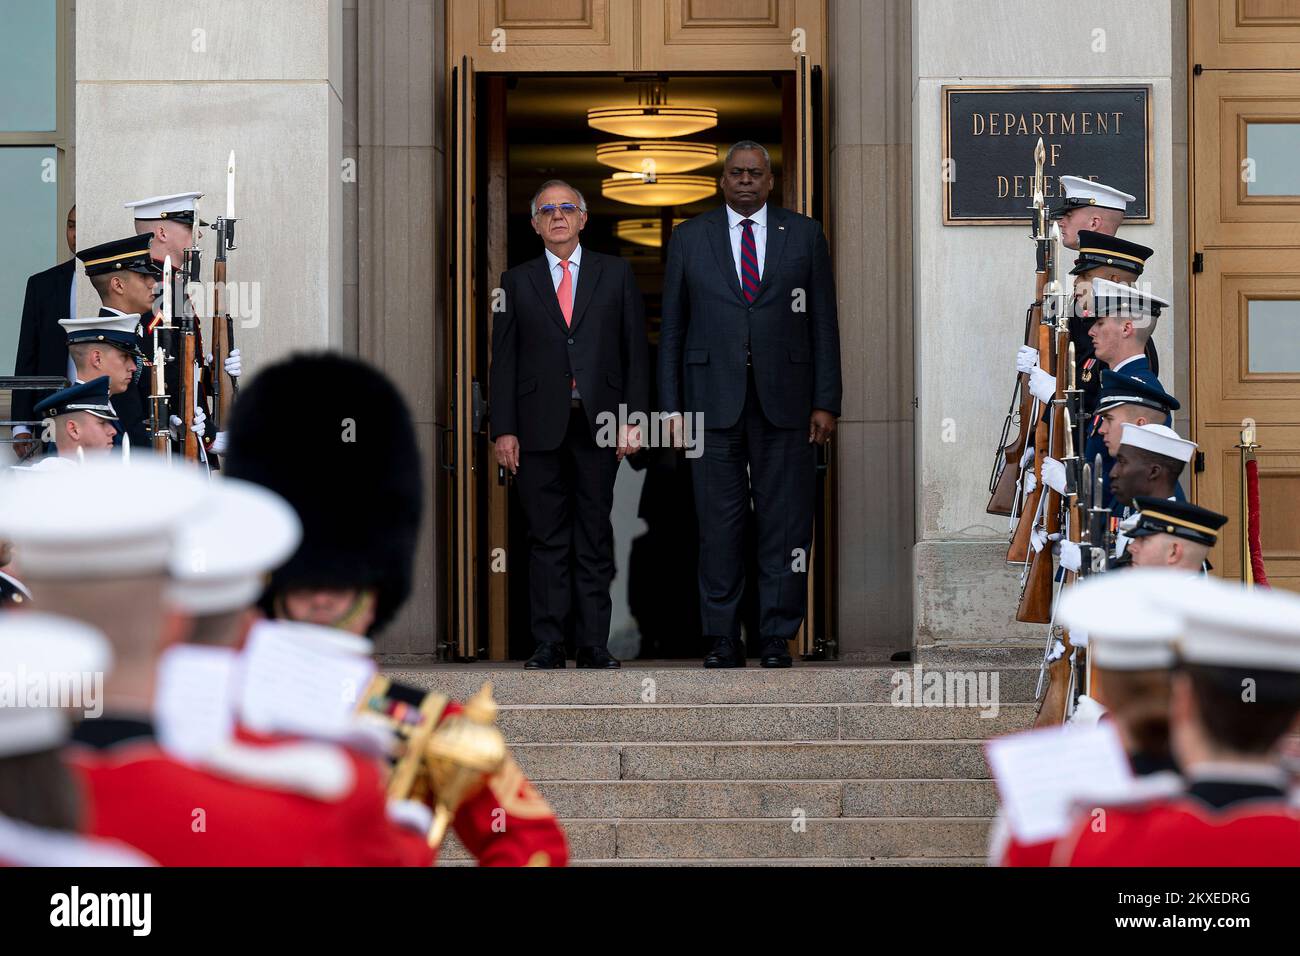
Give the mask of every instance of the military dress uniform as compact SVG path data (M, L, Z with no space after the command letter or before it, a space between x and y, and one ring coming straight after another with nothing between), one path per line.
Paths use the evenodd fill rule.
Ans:
M1084 814L1071 834L1054 849L1053 865L1078 866L1300 866L1300 811L1288 804L1287 777L1281 762L1262 761L1259 755L1239 754L1217 740L1218 760L1184 767L1188 786L1182 794L1103 806L1104 817ZM1300 597L1284 592L1246 588L1197 575L1164 572L1169 584L1150 595L1158 610L1179 622L1178 656L1182 663L1221 675L1231 684L1246 672L1258 679L1261 694L1269 694L1267 680L1272 673L1288 681L1300 672ZM1300 699L1273 701L1300 713ZM1094 819L1104 819L1104 826L1094 826Z
M48 614L34 612L0 617L0 675L25 674L29 681L42 675L59 675L57 680L71 689L68 675L101 673L111 665L112 653L105 636L86 624ZM69 819L63 828L46 819L42 824L0 814L0 867L39 866L88 867L153 865L153 860L119 841L100 839L80 832L80 821ZM7 759L45 754L52 756L64 745L69 729L69 717L52 702L23 700L0 708L0 773L11 772L5 766ZM78 691L90 690L76 682Z
M1140 426L1126 422L1122 427L1120 445L1143 449L1152 453L1180 461L1185 465L1191 462L1197 449L1197 444L1181 437L1169 426L1152 424ZM1119 528L1115 541L1113 558L1120 559L1124 556L1129 537L1124 528L1132 526L1129 520L1136 509L1131 502L1122 502L1115 500L1113 506L1120 519ZM1181 489L1175 483L1174 494L1168 496L1168 501L1177 503L1181 498Z
M1146 262L1155 251L1151 248L1106 234L1087 230L1080 230L1078 254L1069 275L1078 276L1096 269L1104 268L1128 273L1134 281L1142 275ZM1096 358L1093 344L1088 332L1092 317L1082 315L1072 306L1069 318L1069 341L1074 347L1077 370L1077 383L1082 393L1082 401L1084 412L1090 414L1096 409L1102 373L1108 366ZM1146 351L1149 367L1158 370L1158 358L1154 341L1148 341Z
M203 410L204 418L200 437L210 464L217 465L216 457L224 451L224 435L218 432L210 397L213 393L213 375L218 373L207 363L199 308L190 298L191 309L195 315L194 342L199 371L197 388L191 386L186 390L194 393L196 405ZM124 208L130 210L136 223L159 221L180 223L193 229L197 226L208 227L209 223L199 217L198 200L204 196L201 192L192 191L183 193L151 197L124 203ZM240 376L242 369L239 349L232 349L224 369L234 380ZM151 337L156 327L161 325L163 304L160 297L151 316L143 327L146 336ZM179 363L170 364L166 375L169 394L175 395L179 380ZM173 261L174 276L178 281L183 263ZM152 241L153 232L144 232L142 236ZM176 324L178 316L172 315L172 323ZM155 260L161 269L163 262Z
M1169 572L1141 572L1121 576L1099 574L1064 592L1057 614L1059 621L1076 637L1084 638L1100 683L1104 683L1106 672L1171 671L1176 661L1174 642L1180 633L1177 620L1166 614L1152 615L1133 605L1132 597L1144 598L1145 592L1158 586ZM1133 778L1123 799L1132 804L1175 796L1183 791L1184 783L1171 753L1130 750L1128 756ZM1001 828L996 827L989 860L1010 867L1049 867L1063 834L1052 839L1031 842L1017 839L1007 828L1000 812ZM1103 712L1101 720L1112 719Z
M292 505L302 523L302 542L290 558L273 572L259 603L267 616L283 621L290 618L284 595L296 589L335 588L373 597L373 617L366 635L378 635L393 619L409 595L424 496L421 461L408 408L391 381L367 364L337 354L297 355L264 370L242 390L230 423L224 474L268 487ZM555 816L509 756L483 789L458 809L453 824L463 844L481 863L563 865L568 859L567 843ZM362 702L371 713L398 720L431 719L438 727L461 712L461 704L431 691L387 681ZM343 631L353 625L347 618L328 628L310 625L308 648L330 644L329 637L365 639ZM293 730L308 737L329 731L338 715L321 712ZM340 506L336 488L365 488L365 500L355 506ZM287 442L278 418L285 408L295 409L293 440ZM353 655L367 656L374 650L366 644L350 643ZM340 421L354 423L348 440L340 440ZM322 461L330 470L330 483L318 480ZM273 726L254 730L276 733L286 728Z
M106 684L102 716L82 720L73 733L66 756L88 799L86 833L127 843L164 865L427 865L433 858L422 840L388 821L380 769L334 745L289 742L271 749L233 748L220 759L200 766L178 758L160 747L149 701L124 703L110 677ZM38 594L43 580L113 583L124 590L124 598L157 602L136 611L161 621L165 606L151 582L161 583L176 546L178 529L203 511L215 487L194 467L167 464L154 456L143 456L124 467L120 458L108 457L33 479L11 474L0 489L0 535L13 542ZM85 501L135 502L140 487L151 489L150 508L97 508L94 522L86 522ZM149 647L131 648L137 680ZM138 632L121 640L148 641ZM78 611L89 619L94 609Z
M1109 475L1114 462L1099 431L1102 414L1117 407L1129 405L1146 407L1152 410L1152 418L1159 418L1164 426L1172 426L1172 412L1181 407L1177 399L1168 393L1153 375L1129 374L1130 367L1144 360L1140 357L1132 363L1125 365L1123 373L1104 368L1099 377L1101 382L1093 417L1086 433L1085 462L1094 467L1099 454L1102 461L1101 473L1106 494L1106 504L1114 510L1115 504L1110 489ZM1174 499L1181 501L1185 498L1180 484L1175 487Z

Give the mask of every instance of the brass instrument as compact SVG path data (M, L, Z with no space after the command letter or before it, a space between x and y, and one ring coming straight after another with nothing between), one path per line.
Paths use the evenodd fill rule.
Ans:
M395 740L386 792L389 799L418 801L434 806L434 820L426 838L433 849L441 845L458 808L482 789L490 777L503 767L508 754L504 738L495 724L498 708L488 681L466 702L463 712L442 719L450 701L446 696L396 683L381 675L375 675L356 707L359 715L382 720L394 733Z

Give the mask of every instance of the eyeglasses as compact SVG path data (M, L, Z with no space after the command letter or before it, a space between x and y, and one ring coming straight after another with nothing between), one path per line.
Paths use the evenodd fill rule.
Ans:
M557 211L567 217L575 214L578 210L578 206L572 203L565 203L561 204L546 204L538 207L538 214L545 216L553 216Z

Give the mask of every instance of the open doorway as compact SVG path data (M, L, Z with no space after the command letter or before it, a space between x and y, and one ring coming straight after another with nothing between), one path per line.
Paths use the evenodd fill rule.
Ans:
M796 73L788 72L657 76L522 74L480 74L474 81L474 186L475 305L473 377L486 395L491 317L488 295L503 271L541 255L543 245L530 226L529 203L536 188L547 179L563 179L582 192L589 210L582 245L629 260L643 296L652 366L657 354L666 237L673 224L716 207L722 196L715 188L727 147L742 138L762 142L771 152L776 182L771 203L799 209L789 168L799 140ZM620 659L698 659L705 651L698 618L697 535L688 460L669 449L645 449L620 465L611 516L616 547L609 650ZM636 101L652 87L672 105L716 109L717 124L673 140L714 147L714 158L689 173L712 180L715 189L708 196L670 206L629 204L610 197L601 185L617 171L597 158L597 146L626 138L588 126L588 108ZM485 585L477 590L477 656L523 660L534 647L529 631L527 530L514 487L495 466L484 423L476 440L475 566ZM745 614L750 634L757 619L757 607ZM651 408L659 408L652 371ZM823 589L814 587L813 605L820 605Z

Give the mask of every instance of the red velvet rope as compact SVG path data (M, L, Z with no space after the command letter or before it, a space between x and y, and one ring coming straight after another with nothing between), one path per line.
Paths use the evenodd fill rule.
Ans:
M1254 582L1258 586L1269 587L1263 560L1260 538L1260 499L1257 461L1252 459L1246 462L1246 474L1248 505L1248 536L1250 557Z

